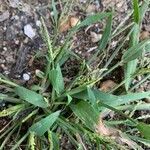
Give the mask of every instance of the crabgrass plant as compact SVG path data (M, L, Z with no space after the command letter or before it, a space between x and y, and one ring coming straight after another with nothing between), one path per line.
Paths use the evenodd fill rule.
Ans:
M139 41L139 36L141 23L149 4L149 1L144 1L140 7L137 0L133 0L133 13L134 19L132 24L126 28L121 24L115 33L112 33L112 28L113 12L104 12L89 16L79 24L74 27L69 31L64 44L58 48L53 41L53 38L50 37L43 18L41 18L42 24L42 35L47 46L47 54L45 57L47 62L45 72L39 72L38 75L39 79L37 84L27 88L19 85L11 81L2 75L0 77L0 85L5 90L0 92L0 102L7 102L7 106L6 109L0 111L0 117L8 117L10 121L0 129L0 150L9 148L12 150L22 148L35 150L36 149L44 150L49 149L60 150L61 140L66 136L68 141L74 148L79 150L94 149L142 149L143 144L148 147L150 146L150 126L136 118L133 118L133 115L136 110L149 110L150 105L143 102L141 100L150 96L150 91L134 93L132 92L138 85L131 86L131 80L139 75L143 75L146 77L139 83L141 84L149 77L148 73L150 72L148 68L140 68L138 62L138 58L141 58L146 51L146 49L150 43L150 40ZM96 52L89 61L84 61L71 52L71 37L83 27L102 21L103 19L107 20L105 29ZM116 33L121 33L125 31L127 32L126 37L121 39L121 43L110 57L104 67L105 68L97 68L91 73L91 64L96 57L104 53L107 48L107 46L115 36ZM125 67L125 79L109 93L103 92L96 88L96 84L107 75L113 72L119 66ZM71 55L81 62L81 67L78 73L70 83L66 85L62 72L62 66L70 56ZM115 112L122 120L104 120L104 116L108 115L110 111ZM121 50L123 50L123 55L121 60L112 67L109 66L117 54ZM55 12L53 23L58 25L58 13L53 0L53 8ZM112 93L121 86L126 88L123 92L116 94ZM124 45L127 41L130 37L130 44L124 50ZM123 131L119 130L119 125ZM124 113L128 111L129 113Z

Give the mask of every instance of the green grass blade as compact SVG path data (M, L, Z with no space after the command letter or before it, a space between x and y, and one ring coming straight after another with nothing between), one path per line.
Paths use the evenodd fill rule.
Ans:
M78 104L74 105L72 105L70 106L75 115L80 118L89 129L94 130L95 125L96 125L99 118L99 112L86 101L80 101Z
M72 38L73 34L77 32L80 28L87 26L89 26L102 20L103 19L110 17L112 14L111 12L101 12L103 13L98 13L94 15L89 16L79 24L72 28L68 34L66 38L66 40L62 49L61 50L59 55L58 53L58 56L56 60L56 64L57 63L61 60L64 55L65 57L66 52L67 54L70 48L71 43L70 40ZM106 37L104 38L103 36L103 41L104 41Z
M8 116L14 113L19 111L24 108L25 108L25 104L18 104L20 105L12 106L10 108L2 110L1 112L0 110L0 117L3 117Z
M140 25L144 16L148 6L148 2L143 2L142 6L139 8L138 0L133 0L133 5L134 13L133 11L134 21L135 23L133 28L134 28L132 35L131 33L130 42L131 40L130 44L131 48L133 46L136 46L138 44L139 40L140 29ZM133 56L135 57L129 58L133 60L131 60L126 64L125 65L125 80L126 78L125 87L127 91L128 91L128 90L130 86L130 84L132 80L131 76L133 75L136 70L138 61L136 58L138 58L142 53L142 51L136 51L136 49L135 49L131 51L130 51L132 55ZM143 49L142 47L141 50ZM135 54L132 54L133 53Z
M35 134L31 132L29 135L29 139L28 148L31 150L35 150L35 144L36 146L35 141Z
M150 147L150 140L144 139L145 138L140 138L136 136L127 135L129 136L129 137L135 141L139 142L147 146L148 147Z
M0 92L0 102L3 101L9 102L12 103L21 103L21 100L13 97L11 97L5 94L1 94Z
M139 18L140 16L139 20L140 18L139 23L141 24L147 10L148 10L150 2L149 0L144 0L140 8L139 13L140 14Z
M52 6L54 15L54 19L56 27L57 29L58 23L58 12L56 8L56 5L55 0L52 0Z
M99 101L99 103L101 106L111 110L117 113L126 118L135 124L138 123L136 121L125 114L121 111L117 109L114 107L108 105Z
M89 26L90 25L98 22L105 18L109 17L109 16L113 14L110 12L106 13L108 12L101 12L103 13L98 13L94 15L89 16L83 21L78 25L72 29L72 31L76 31L80 28L85 26Z
M5 138L3 142L2 142L0 146L0 150L3 150L4 148L4 147L10 138L17 128L19 126L15 126L9 133L6 137L5 135Z
M144 103L140 104L134 104L136 105L133 104L129 105L125 105L117 107L119 110L134 110L132 109L137 110L141 110L139 111L143 110L147 110L147 112L150 108L150 104Z
M52 42L50 38L49 33L43 18L41 16L42 28L42 33L44 37L44 39L48 48L48 49L49 63L53 63L51 64L54 65L53 58L53 53L52 46Z
M112 24L112 16L113 16L111 12L110 15L109 15L107 20L109 21L106 22L106 26L101 39L99 43L98 50L92 57L88 62L89 63L91 63L92 60L95 59L95 58L101 51L105 49L108 43L111 38L111 34Z
M105 93L101 91L96 89L92 89L93 92L97 101L99 100L104 103L111 106L118 106L124 104L128 104L126 103L132 102L143 99L144 98L148 98L150 95L150 91L146 92L132 93L131 93L124 95L118 96L107 93ZM85 90L81 92L73 95L71 96L79 99L89 100L90 102L90 96L89 98L87 90Z
M58 150L60 149L59 146L60 145L58 136L57 135L57 134L51 131L48 131L48 138L50 143L50 147L49 150L55 150L53 149Z
M53 87L59 95L64 89L64 83L62 74L61 69L59 65L57 65L56 69L52 69L49 73L49 78L51 83Z
M126 79L125 86L125 87L128 92L129 86L130 88L130 84L132 80L132 79L131 77L136 70L137 65L138 61L136 58L135 60L133 60L129 62L125 65L125 81ZM131 47L138 44L139 40L140 28L138 24L134 24L133 29L133 31L131 35L130 40L131 41L130 44ZM136 51L135 49L134 51Z
M150 125L146 124L141 122L142 123L138 123L137 127L141 134L148 140L150 140Z
M141 42L136 45L133 46L126 51L123 56L122 59L124 63L127 62L134 60L140 56L141 56L143 48L144 48L146 44L150 43L150 40L145 40Z
M44 108L48 107L48 103L45 101L43 96L39 94L38 94L35 92L30 90L23 87L18 86L18 87L15 88L15 93L22 99L28 102L29 103L30 103L36 106Z
M133 5L134 13L133 11L134 19L134 23L135 21L138 25L140 18L140 14L139 16L140 12L139 11L138 0L133 0Z
M91 103L91 104L95 104L96 103L96 99L94 94L91 88L89 87L87 87L87 91L89 99Z
M34 115L37 114L38 110L39 109L37 109L33 111L28 115L21 121L23 123L27 121L29 119Z
M60 111L56 111L58 112L55 112L51 114L43 119L42 119L31 126L29 129L30 132L34 132L36 135L40 136L44 135L44 133L50 129L50 128L55 122L57 120L60 113Z
M29 134L29 132L27 132L17 143L9 150L16 150L22 142L26 139Z
M138 0L133 0L133 8L134 12L133 10L134 21L135 23L133 27L133 31L130 38L130 45L131 47L137 45L139 41L140 26L139 25L139 11ZM125 65L125 87L128 92L129 86L130 88L130 84L132 80L132 78L131 77L136 70L137 65L138 61L137 59L130 61L126 64ZM133 50L131 51L135 51L137 50ZM134 55L135 57L135 54Z

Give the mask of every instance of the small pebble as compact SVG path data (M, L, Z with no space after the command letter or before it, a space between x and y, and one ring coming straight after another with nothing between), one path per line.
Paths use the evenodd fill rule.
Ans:
M18 45L19 45L19 40L15 40L15 44Z
M52 16L54 16L54 11L51 11L50 14Z
M23 75L23 80L28 81L30 80L30 78L29 74L25 73Z
M36 21L36 26L40 27L41 25L41 21L39 20Z
M30 24L28 24L24 26L24 34L28 36L29 38L33 39L34 38L36 34L35 31Z
M3 50L6 51L7 51L7 47L3 47Z

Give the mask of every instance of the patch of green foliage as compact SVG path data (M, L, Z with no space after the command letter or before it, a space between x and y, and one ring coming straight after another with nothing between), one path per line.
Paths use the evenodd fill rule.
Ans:
M146 12L149 4L148 1L144 1L140 7L137 0L133 0L134 11L133 14L133 23L125 29L122 25L113 33L112 28L113 12L104 12L89 16L79 24L71 29L66 37L65 43L60 47L56 46L55 40L57 37L52 38L49 34L43 18L41 18L42 26L42 35L47 46L47 55L43 57L47 62L45 72L41 72L38 76L38 83L28 88L17 85L2 75L0 77L0 87L2 84L5 88L5 93L0 93L0 102L4 101L9 103L8 108L4 110L0 111L0 117L7 117L12 118L10 122L0 130L0 150L5 149L6 144L12 150L17 149L26 143L26 149L34 150L38 149L42 150L46 149L55 150L60 150L60 139L63 138L63 135L67 135L69 141L77 150L84 150L86 146L92 149L100 149L104 147L108 149L126 149L125 145L120 145L111 137L98 134L95 127L99 121L99 116L104 113L108 113L110 110L121 116L124 120L107 121L107 124L112 127L122 124L128 128L123 135L130 141L135 141L133 149L142 149L142 147L135 142L141 143L147 146L150 146L150 129L149 125L142 123L138 120L133 118L131 114L138 110L149 110L150 106L149 104L140 103L142 99L150 97L150 91L134 93L132 92L138 85L131 86L131 80L140 74L141 75L145 74L145 79L149 78L148 69L138 67L138 59L141 58L145 48L150 42L150 40L139 41L139 36L141 23L144 16L143 11ZM87 61L77 58L81 63L81 67L78 74L69 84L69 86L65 84L62 72L62 66L70 56L75 57L77 56L71 51L72 36L82 28L101 21L104 19L107 20L105 29L97 50L95 54ZM125 79L110 93L106 93L97 89L96 84L113 71L120 66L124 67L125 75ZM105 54L108 45L115 36L127 30L128 33L126 37L121 39L121 43L107 61L103 68L97 67L91 75L91 65L98 55ZM109 66L119 51L124 49L124 45L128 39L129 37L131 42L125 50L121 60L112 67ZM53 1L52 7L55 13L53 20L55 27L58 28L58 14L54 0ZM124 86L126 90L121 93L116 94L112 93L120 86ZM131 111L130 115L123 113L126 110ZM142 134L139 138L138 130ZM129 134L135 132L135 136ZM87 80L82 81L83 77ZM21 129L25 126L25 130Z

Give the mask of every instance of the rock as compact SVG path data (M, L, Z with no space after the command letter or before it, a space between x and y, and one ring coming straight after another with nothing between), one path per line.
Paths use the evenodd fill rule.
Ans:
M30 78L29 74L25 73L23 75L23 80L25 81L29 81L30 79Z
M36 36L36 32L35 31L30 24L28 24L24 26L24 34L30 38L32 39Z
M144 31L140 33L140 39L143 40L148 39L150 37L150 33L148 31Z
M95 43L99 41L101 39L102 35L103 34L97 34L94 32L90 32L91 40L94 44Z
M100 90L106 92L110 91L111 90L117 85L114 81L110 80L107 80L103 82L102 83L100 86Z
M9 3L11 7L16 8L20 5L22 4L20 0L9 0Z
M36 21L36 26L41 27L41 21L39 20Z
M9 18L10 15L8 10L3 13L2 14L1 16L0 14L0 22L2 22Z

